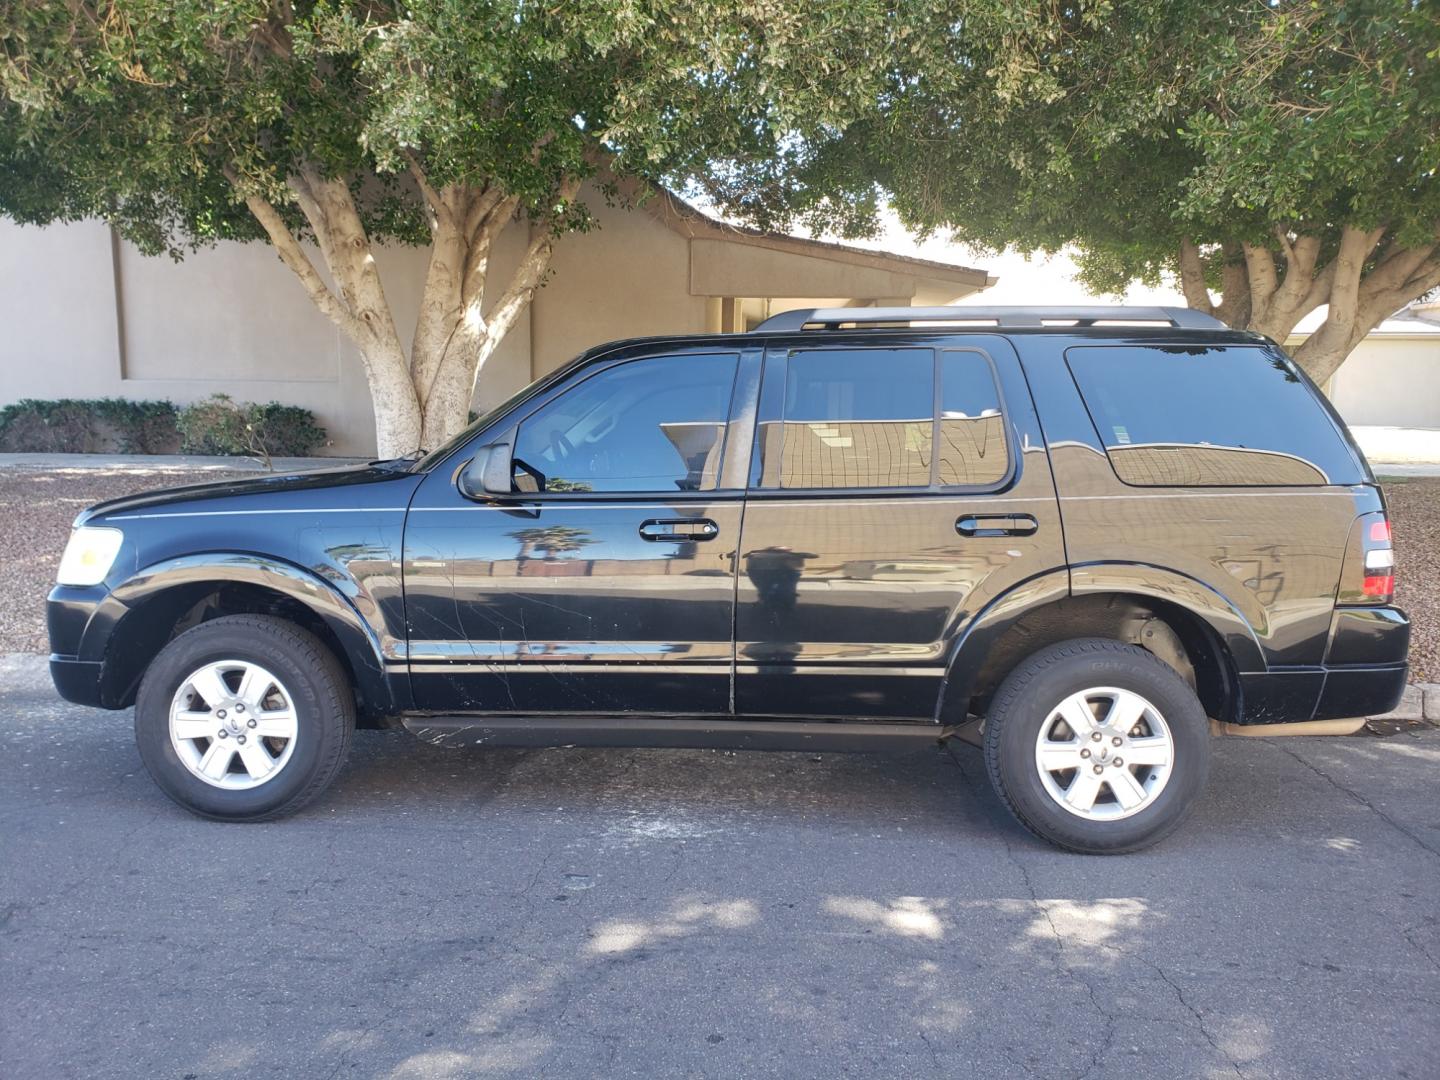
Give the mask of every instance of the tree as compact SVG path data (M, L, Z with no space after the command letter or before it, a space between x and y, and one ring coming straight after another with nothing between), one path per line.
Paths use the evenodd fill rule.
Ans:
M29 224L101 216L145 252L173 255L218 239L267 240L322 312L355 343L363 360L375 408L380 453L395 456L440 443L464 425L478 373L545 279L556 237L592 223L580 193L588 181L612 199L641 198L652 178L682 184L726 160L774 161L818 132L834 132L878 90L887 6L860 0L809 11L753 0L574 0L548 5L519 0L68 0L64 3L0 0L0 212ZM372 253L385 241L430 245L419 317L408 334L396 322ZM524 257L502 281L490 268L497 238L506 227L527 229Z
M888 192L905 225L917 230L952 229L960 240L992 249L1079 249L1083 281L1097 292L1121 291L1132 280L1177 279L1192 306L1282 342L1306 314L1328 304L1327 319L1296 352L1296 360L1321 383L1378 322L1440 283L1440 24L1433 5L1405 0L1190 0L1172 5L1140 0L972 1L935 7L903 41L876 110L834 137L806 147L804 159L784 175L760 160L716 190L768 224L780 224L809 190L826 200L851 177L850 201L861 199L877 184Z

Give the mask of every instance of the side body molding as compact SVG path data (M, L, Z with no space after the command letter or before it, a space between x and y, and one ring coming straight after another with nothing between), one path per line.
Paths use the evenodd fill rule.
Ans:
M85 628L78 659L104 661L107 650L126 633L127 623L145 619L146 603L178 588L193 593L199 588L217 583L251 585L271 590L304 605L322 619L338 640L353 672L357 694L373 711L389 713L405 707L386 673L380 632L335 585L310 571L271 556L236 552L215 552L172 558L144 568L116 588L103 600ZM122 695L132 688L115 687L114 692Z

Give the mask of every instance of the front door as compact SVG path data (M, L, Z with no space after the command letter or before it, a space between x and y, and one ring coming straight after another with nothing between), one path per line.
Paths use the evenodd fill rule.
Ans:
M740 356L711 349L593 363L498 424L507 429L518 423L514 445L517 486L528 494L478 502L460 493L452 466L434 471L418 492L408 516L404 560L409 662L416 707L432 711L611 714L641 712L729 713L731 704L735 556L739 540L746 447L736 446L733 488L724 487L727 436Z
M736 704L739 715L903 719L933 718L951 645L983 606L1029 576L1063 565L1063 542L1044 443L1016 354L1004 337L938 338L933 346L868 333L813 346L800 336L766 355L738 578Z

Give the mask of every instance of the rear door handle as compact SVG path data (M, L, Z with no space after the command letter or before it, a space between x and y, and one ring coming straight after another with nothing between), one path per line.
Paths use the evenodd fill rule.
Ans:
M719 534L718 524L707 518L695 519L652 519L644 521L639 528L639 534L643 539L651 541L692 542L710 540Z
M972 537L1029 536L1038 530L1037 520L1029 514L1003 514L1001 515L968 515L960 517L956 522L955 529L961 536Z

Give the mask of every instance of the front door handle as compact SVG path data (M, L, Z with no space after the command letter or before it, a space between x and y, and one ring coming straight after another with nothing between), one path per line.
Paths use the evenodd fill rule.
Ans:
M977 537L1026 536L1033 535L1038 529L1037 519L1028 514L1003 514L1001 515L968 515L960 517L956 522L955 528L960 535L968 537Z
M719 534L718 524L707 518L695 519L651 519L643 522L638 529L641 538L650 541L693 542L711 540Z

